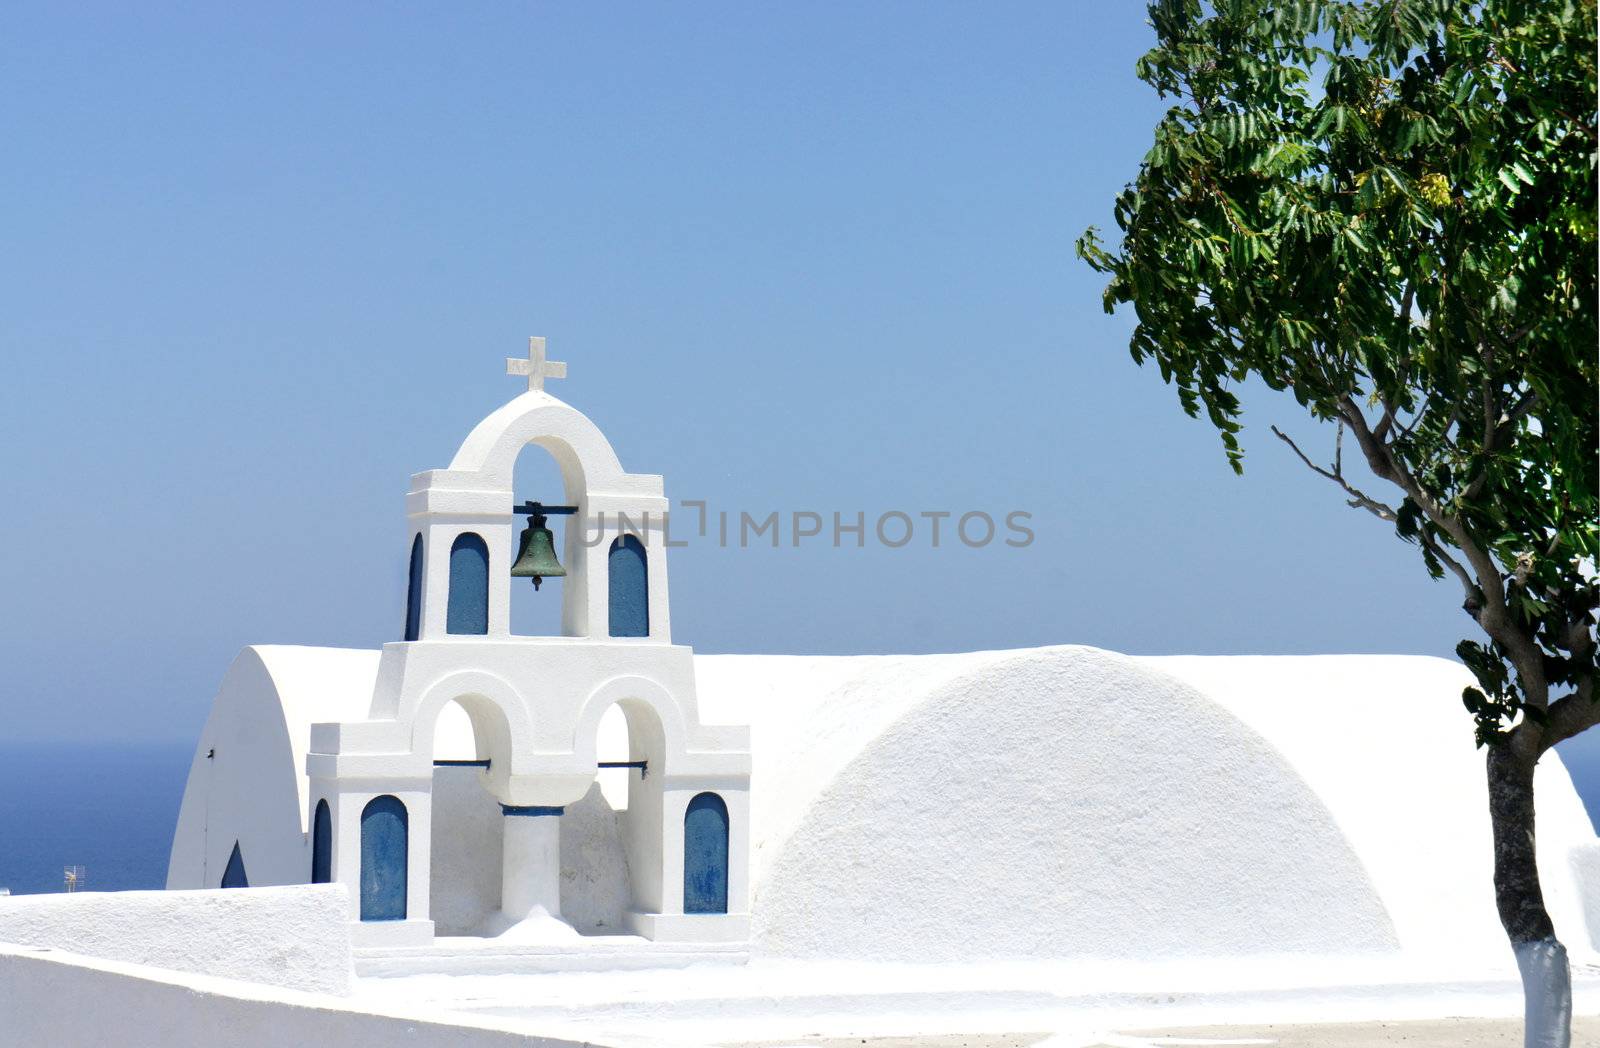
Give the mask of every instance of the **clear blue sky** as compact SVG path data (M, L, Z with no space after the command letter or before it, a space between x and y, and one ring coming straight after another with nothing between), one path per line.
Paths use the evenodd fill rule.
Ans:
M1326 446L1290 402L1253 396L1245 478L1230 475L1211 429L1180 414L1172 391L1126 355L1127 318L1102 315L1099 278L1073 258L1072 241L1088 223L1108 224L1112 195L1134 172L1160 104L1131 72L1149 37L1141 4L12 5L0 37L6 250L0 256L6 506L0 567L0 721L15 738L193 739L228 661L248 642L376 646L401 630L407 477L446 464L470 426L520 388L501 363L542 333L573 376L552 388L606 428L629 470L664 473L669 495L736 511L1031 511L1037 540L1028 548L732 549L699 544L672 554L675 638L708 652L919 652L1074 642L1138 653L1402 652L1447 655L1469 626L1451 584L1432 582L1386 526L1352 511L1266 434L1272 420Z

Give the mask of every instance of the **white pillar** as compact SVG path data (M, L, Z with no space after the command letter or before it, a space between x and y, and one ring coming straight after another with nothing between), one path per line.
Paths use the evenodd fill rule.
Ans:
M491 923L490 933L518 941L560 941L578 938L577 931L560 919L560 807L512 807L503 805L503 870L501 911Z
M515 921L534 916L558 917L560 910L560 886L559 809L526 809L504 808L502 910L509 919Z

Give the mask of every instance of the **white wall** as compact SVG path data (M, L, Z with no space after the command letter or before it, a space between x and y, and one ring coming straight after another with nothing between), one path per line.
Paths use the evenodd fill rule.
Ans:
M1454 960L1470 955L1505 957L1509 952L1492 894L1493 856L1484 753L1475 746L1471 721L1459 699L1472 677L1460 663L1433 657L1379 655L1303 656L1161 657L1138 660L1193 685L1267 739L1321 799L1356 850L1394 922L1403 949ZM1573 852L1595 844L1594 828L1556 751L1540 759L1535 778L1538 859L1542 892L1558 935L1577 961L1594 956L1582 891L1572 861Z
M502 881L503 816L497 801L481 784L478 769L469 767L442 767L434 769L431 832L430 914L438 936L480 935L488 919L500 908Z
M87 956L317 992L344 994L351 989L353 969L345 889L338 885L191 891L88 892L0 897L0 943L56 948Z
M1583 908L1584 922L1591 944L1600 944L1600 841L1592 841L1573 848L1570 854L1570 864L1576 887ZM1570 929L1558 929L1561 935L1570 937Z
M597 782L580 801L566 807L560 826L561 885L560 904L563 918L583 934L617 934L625 932L624 915L629 905L630 869L621 834L619 815L610 805L601 786Z
M167 973L124 963L0 944L0 1048L98 1048L113 1044L120 1048L259 1048L289 1045L336 1045L342 1048L478 1048L579 1048L580 1042L510 1031L506 1024L447 1014L364 1012L333 996L249 985L210 976Z
M310 849L308 844L309 784L304 771L311 721L363 716L370 702L380 654L370 651L256 645L241 651L223 678L192 760L169 860L168 889L218 888L233 846L237 841L251 886L299 884L310 880Z

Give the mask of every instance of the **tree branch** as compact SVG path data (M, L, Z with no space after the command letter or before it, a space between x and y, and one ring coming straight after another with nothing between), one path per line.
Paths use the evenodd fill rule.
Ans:
M1514 406L1488 431L1482 451L1486 458L1505 438L1510 436L1515 425L1538 405L1540 398L1535 390L1526 391ZM1486 461L1462 491L1461 500L1470 501L1480 494L1488 478L1488 465Z
M1380 441L1386 441L1389 433L1396 421L1396 412L1393 406L1388 402L1387 398L1383 398L1384 410L1379 422L1374 430L1374 436Z
M1600 703L1593 700L1593 678L1587 675L1579 684L1576 691L1558 699L1548 707L1543 734L1540 740L1540 753L1544 752L1558 743L1572 737L1593 726L1600 723Z
M1480 381L1480 393L1483 430L1480 447L1485 456L1492 452L1499 416L1498 398L1494 396L1494 387L1491 379L1493 356L1491 349L1487 344L1481 344L1480 352L1483 359L1483 376Z
M1543 665L1543 656L1534 638L1517 626L1511 618L1503 580L1497 563L1471 535L1460 518L1445 511L1394 456L1389 446L1376 438L1361 409L1348 394L1340 401L1339 412L1351 427L1374 475L1397 485L1462 552L1476 580L1476 594L1469 596L1468 610L1490 638L1502 646L1516 669L1526 703L1542 708L1548 705L1548 684ZM1481 595L1481 604L1474 609L1471 599Z
M1351 498L1348 503L1353 508L1365 509L1382 519L1391 522L1398 520L1397 512L1391 507L1371 498L1348 482L1342 475L1342 450L1337 452L1334 470L1330 471L1313 463L1290 437L1273 424L1272 431L1281 441L1287 444L1305 465L1317 474L1338 484Z
M1416 427L1425 416L1431 399L1425 394L1420 404L1413 411L1410 423L1401 423L1399 429L1399 436L1403 438L1411 437ZM1443 432L1447 435L1450 427L1448 423Z
M1287 444L1302 462L1315 473L1336 483L1352 497L1347 504L1353 508L1366 509L1381 519L1393 523L1398 519L1397 510L1372 498L1349 483L1342 472L1342 439L1345 423L1341 420L1339 424L1334 467L1332 471L1318 466L1309 459L1293 440L1274 425L1271 430L1280 440ZM1476 587L1468 570L1425 531L1418 535L1419 544L1449 569L1459 580L1469 601L1476 595Z
M1470 572L1457 560L1424 531L1419 533L1419 542L1424 546L1457 577L1463 587L1468 602L1474 601L1478 592Z
M1498 447L1499 440L1510 433L1515 424L1530 413L1541 401L1538 393L1530 388L1511 408L1500 422L1496 430L1496 442Z

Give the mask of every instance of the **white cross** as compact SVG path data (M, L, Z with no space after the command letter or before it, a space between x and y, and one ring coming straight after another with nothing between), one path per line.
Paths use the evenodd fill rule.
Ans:
M527 359L515 358L507 358L507 375L527 376L528 391L543 391L546 378L564 379L567 375L567 366L565 362L547 361L546 356L545 337L529 337L529 349Z

